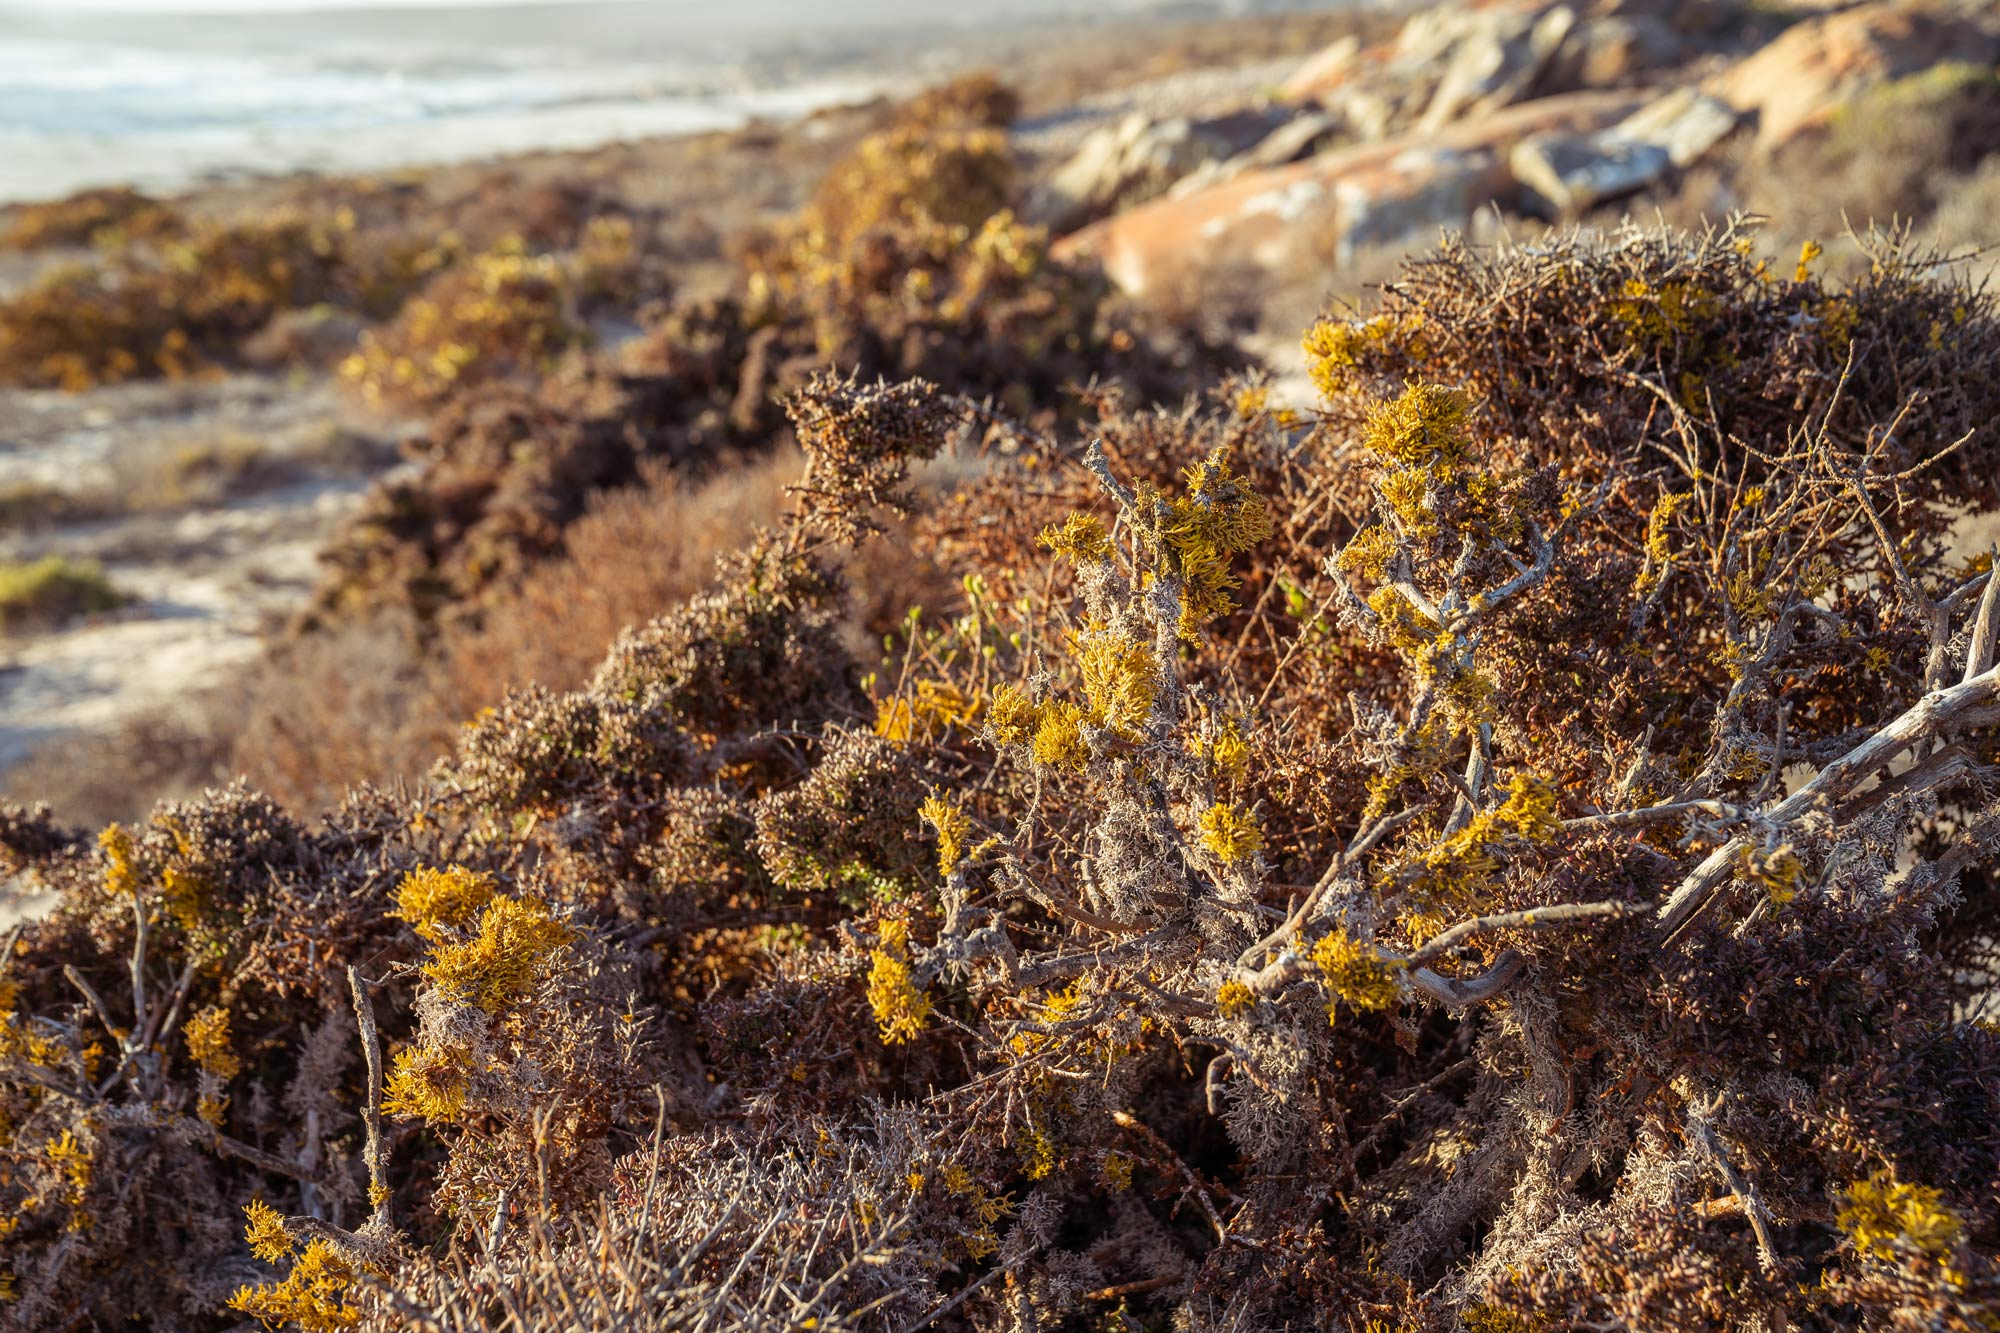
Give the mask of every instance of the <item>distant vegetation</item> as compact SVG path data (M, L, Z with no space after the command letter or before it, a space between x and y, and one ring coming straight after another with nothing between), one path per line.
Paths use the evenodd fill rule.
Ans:
M59 625L80 616L114 609L126 599L111 586L96 563L74 561L54 555L30 562L0 562L0 632L14 633L22 630Z

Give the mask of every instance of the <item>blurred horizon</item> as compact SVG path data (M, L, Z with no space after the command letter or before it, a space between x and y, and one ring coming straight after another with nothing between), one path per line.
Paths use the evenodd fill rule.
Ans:
M1111 22L1342 7L1308 0L1110 0L1080 13L1068 0L995 0L974 10L942 10L930 0L740 0L721 6L701 0L13 0L0 0L0 204L119 184L169 192L254 175L299 171L372 171L455 162L522 151L584 149L624 139L732 128L757 118L787 118L899 88L992 55L983 34L1083 27Z
M257 12L305 12L365 9L390 10L415 10L514 7L566 7L595 4L683 3L687 0L0 0L0 14L16 11L67 13L84 12L136 12L201 14Z

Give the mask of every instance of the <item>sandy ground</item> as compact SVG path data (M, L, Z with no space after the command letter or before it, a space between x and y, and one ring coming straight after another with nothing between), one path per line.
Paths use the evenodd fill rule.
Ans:
M17 391L0 394L0 489L34 484L101 494L152 475L162 454L221 437L258 448L274 483L205 506L140 505L142 511L53 527L33 523L0 533L0 559L26 560L52 554L100 562L112 585L132 600L116 611L41 633L0 634L0 774L30 757L61 763L65 738L106 734L174 712L186 698L226 684L262 652L265 633L300 606L318 580L317 553L337 523L392 458L397 425L367 418L329 382L268 375L241 375L195 384L138 384L74 394ZM53 905L29 883L0 883L0 931Z
M331 431L385 431L384 423L365 421L333 386L256 375L193 385L133 385L86 394L13 393L0 403L0 484L41 483L72 488L113 487L147 464L146 456L219 436L247 443L284 468L277 484L209 506L136 513L0 536L0 556L19 561L54 554L99 562L113 586L132 599L121 609L46 632L0 636L0 769L12 767L43 745L78 731L105 732L172 706L173 700L223 682L259 652L266 629L299 606L317 579L316 552L391 452L380 440L330 463L323 448Z
M56 632L31 637L0 650L0 769L16 765L42 744L74 730L109 732L124 723L168 709L180 698L221 683L260 652L265 626L298 605L314 584L319 540L359 493L359 485L324 482L298 487L221 510L188 515L173 524L172 537L191 548L183 563L106 561L104 568L113 585L133 599L127 607Z

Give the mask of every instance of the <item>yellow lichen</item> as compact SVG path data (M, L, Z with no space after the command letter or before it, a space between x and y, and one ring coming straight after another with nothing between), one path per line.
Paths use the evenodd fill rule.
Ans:
M1250 755L1249 745L1238 724L1232 719L1225 721L1217 731L1210 749L1210 756L1218 775L1240 782L1247 773Z
M878 702L874 731L882 738L900 743L938 738L952 728L969 726L977 719L981 702L953 685L933 680L919 680L908 695L900 695Z
M1161 516L1151 538L1165 558L1169 573L1181 582L1181 612L1177 629L1183 637L1193 640L1203 625L1234 608L1231 592L1238 582L1229 568L1229 559L1268 537L1273 529L1264 500L1248 487L1247 479L1229 470L1227 449L1219 447L1184 473L1188 494L1170 501L1151 488L1141 488L1140 509Z
M929 996L915 986L910 965L908 923L890 919L881 928L878 947L872 951L867 997L876 1018L882 1042L893 1045L913 1041L921 1032L932 1008Z
M1059 1164L1061 1155L1057 1142L1038 1125L1030 1124L1023 1132L1016 1146L1026 1178L1032 1181L1047 1178Z
M1811 276L1811 267L1824 253L1824 248L1817 240L1807 239L1802 244L1794 275L1794 281L1798 283L1807 282Z
M1794 900L1798 894L1805 872L1803 864L1791 846L1787 844L1772 849L1745 847L1739 852L1738 865L1745 878L1763 888L1773 904L1781 906Z
M129 832L120 825L114 823L106 827L99 836L98 844L105 856L106 864L104 886L106 894L115 898L128 898L137 894L139 887L138 875L135 863L136 849L134 841Z
M189 1056L199 1067L225 1082L241 1073L242 1063L231 1047L230 1014L226 1006L207 1006L196 1012L186 1023L183 1034Z
M161 894L169 915L183 930L192 931L197 928L211 895L207 882L198 874L183 867L170 865L161 872Z
M1084 635L1074 646L1089 710L1090 724L1124 739L1134 739L1150 713L1159 687L1148 647L1116 633L1101 632Z
M495 897L486 905L477 934L470 940L438 946L420 968L424 978L439 989L456 995L491 1014L529 995L550 955L570 942L574 933L552 915L547 905L537 898Z
M1663 492L1655 503L1648 519L1644 547L1649 563L1648 568L1639 581L1639 591L1644 592L1660 581L1671 562L1671 553L1667 544L1668 527L1679 508L1692 498L1692 493L1679 493Z
M394 894L395 916L410 923L419 936L433 943L441 942L445 929L462 930L496 897L496 883L490 875L455 864L445 869L421 867L405 874Z
M1115 549L1111 537L1100 517L1085 513L1072 513L1060 527L1052 525L1040 532L1039 543L1057 554L1078 562L1107 560Z
M1380 315L1364 321L1321 320L1308 329L1302 340L1311 379L1325 400L1331 401L1352 388L1373 362L1379 365L1395 354L1409 361L1421 361L1427 354L1421 317Z
M1335 1019L1334 1001L1344 1001L1355 1008L1366 1011L1391 1008L1399 1001L1401 992L1398 977L1402 963L1386 960L1371 946L1355 941L1343 932L1336 930L1321 938L1309 952L1309 959L1318 969L1330 998L1328 1006L1329 1023Z
M1964 1223L1957 1213L1943 1204L1941 1192L1935 1188L1896 1181L1893 1170L1885 1169L1847 1187L1836 1220L1861 1251L1881 1261L1892 1263L1905 1253L1914 1253L1938 1262L1948 1259L1963 1239Z
M79 1211L86 1199L93 1176L93 1155L88 1145L78 1140L73 1130L65 1129L60 1137L48 1143L43 1152L64 1183L64 1202L74 1211L68 1227L72 1231L84 1229L88 1218Z
M1399 588L1386 586L1376 590L1367 600L1368 607L1375 612L1384 634L1390 644L1403 652L1414 655L1426 652L1433 644L1440 631L1438 623L1420 610Z
M357 1327L362 1313L345 1298L359 1276L354 1266L322 1239L311 1241L285 1280L275 1284L244 1285L229 1300L229 1307L258 1319L273 1330L294 1324L305 1333L325 1333Z
M1562 828L1553 787L1532 775L1516 775L1500 805L1475 813L1463 828L1418 853L1390 879L1408 890L1410 896L1398 904L1399 915L1424 927L1411 935L1433 934L1450 918L1488 909L1491 883L1502 866L1500 850L1509 839L1545 844Z
M409 1119L421 1119L430 1124L456 1123L463 1117L469 1093L472 1055L461 1048L417 1046L398 1052L384 1090L382 1108L385 1113Z
M942 797L934 795L925 800L919 811L921 818L933 828L938 838L938 860L940 873L949 876L964 856L967 838L972 831L972 821L960 808Z
M1622 325L1630 343L1640 347L1658 347L1695 333L1699 325L1713 318L1720 304L1715 293L1686 280L1672 279L1654 287L1641 278L1633 277L1623 285L1621 298L1610 303L1611 316Z
M994 690L987 706L986 714L988 734L1000 746L1007 747L1026 743L1034 736L1039 712L1027 694L1014 685L1006 684Z
M1235 978L1222 983L1217 990L1215 1002L1219 1013L1226 1019L1243 1018L1255 1010L1256 997L1247 984Z
M1470 447L1467 426L1472 404L1470 398L1461 390L1447 386L1418 382L1409 384L1397 399L1377 406L1368 417L1363 433L1363 444L1381 457L1407 468L1449 469L1461 462Z
M1396 553L1396 541L1388 529L1378 524L1370 524L1360 530L1341 552L1336 563L1343 572L1378 581L1383 577L1388 563Z
M1032 750L1033 760L1037 765L1080 772L1090 760L1090 750L1081 730L1084 719L1083 710L1073 703L1058 700L1040 709Z
M1214 805L1202 812L1198 824L1200 844L1224 864L1232 864L1253 856L1262 845L1262 834L1255 820L1235 805Z
M275 1264L291 1254L294 1244L279 1214L262 1200L253 1200L245 1209L246 1219L245 1238L256 1257L267 1263Z

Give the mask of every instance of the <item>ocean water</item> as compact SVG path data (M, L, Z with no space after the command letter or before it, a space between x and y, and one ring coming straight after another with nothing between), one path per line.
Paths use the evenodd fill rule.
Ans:
M51 195L90 185L125 183L168 190L230 176L312 169L358 170L457 160L531 148L581 147L625 137L722 127L868 94L885 83L884 70L863 68L834 49L823 63L775 48L754 29L733 32L696 14L677 26L666 22L678 4L598 4L245 14L95 13L64 6L0 7L0 202Z
M927 0L559 0L506 4L432 0L422 9L383 0L0 0L0 202L51 196L86 186L126 183L167 191L217 178L301 170L370 170L731 126L757 116L783 117L905 85L979 55L983 34L1031 23L1057 30L1149 13L1188 17L1249 7L1296 7L1296 0L988 0L970 6Z

